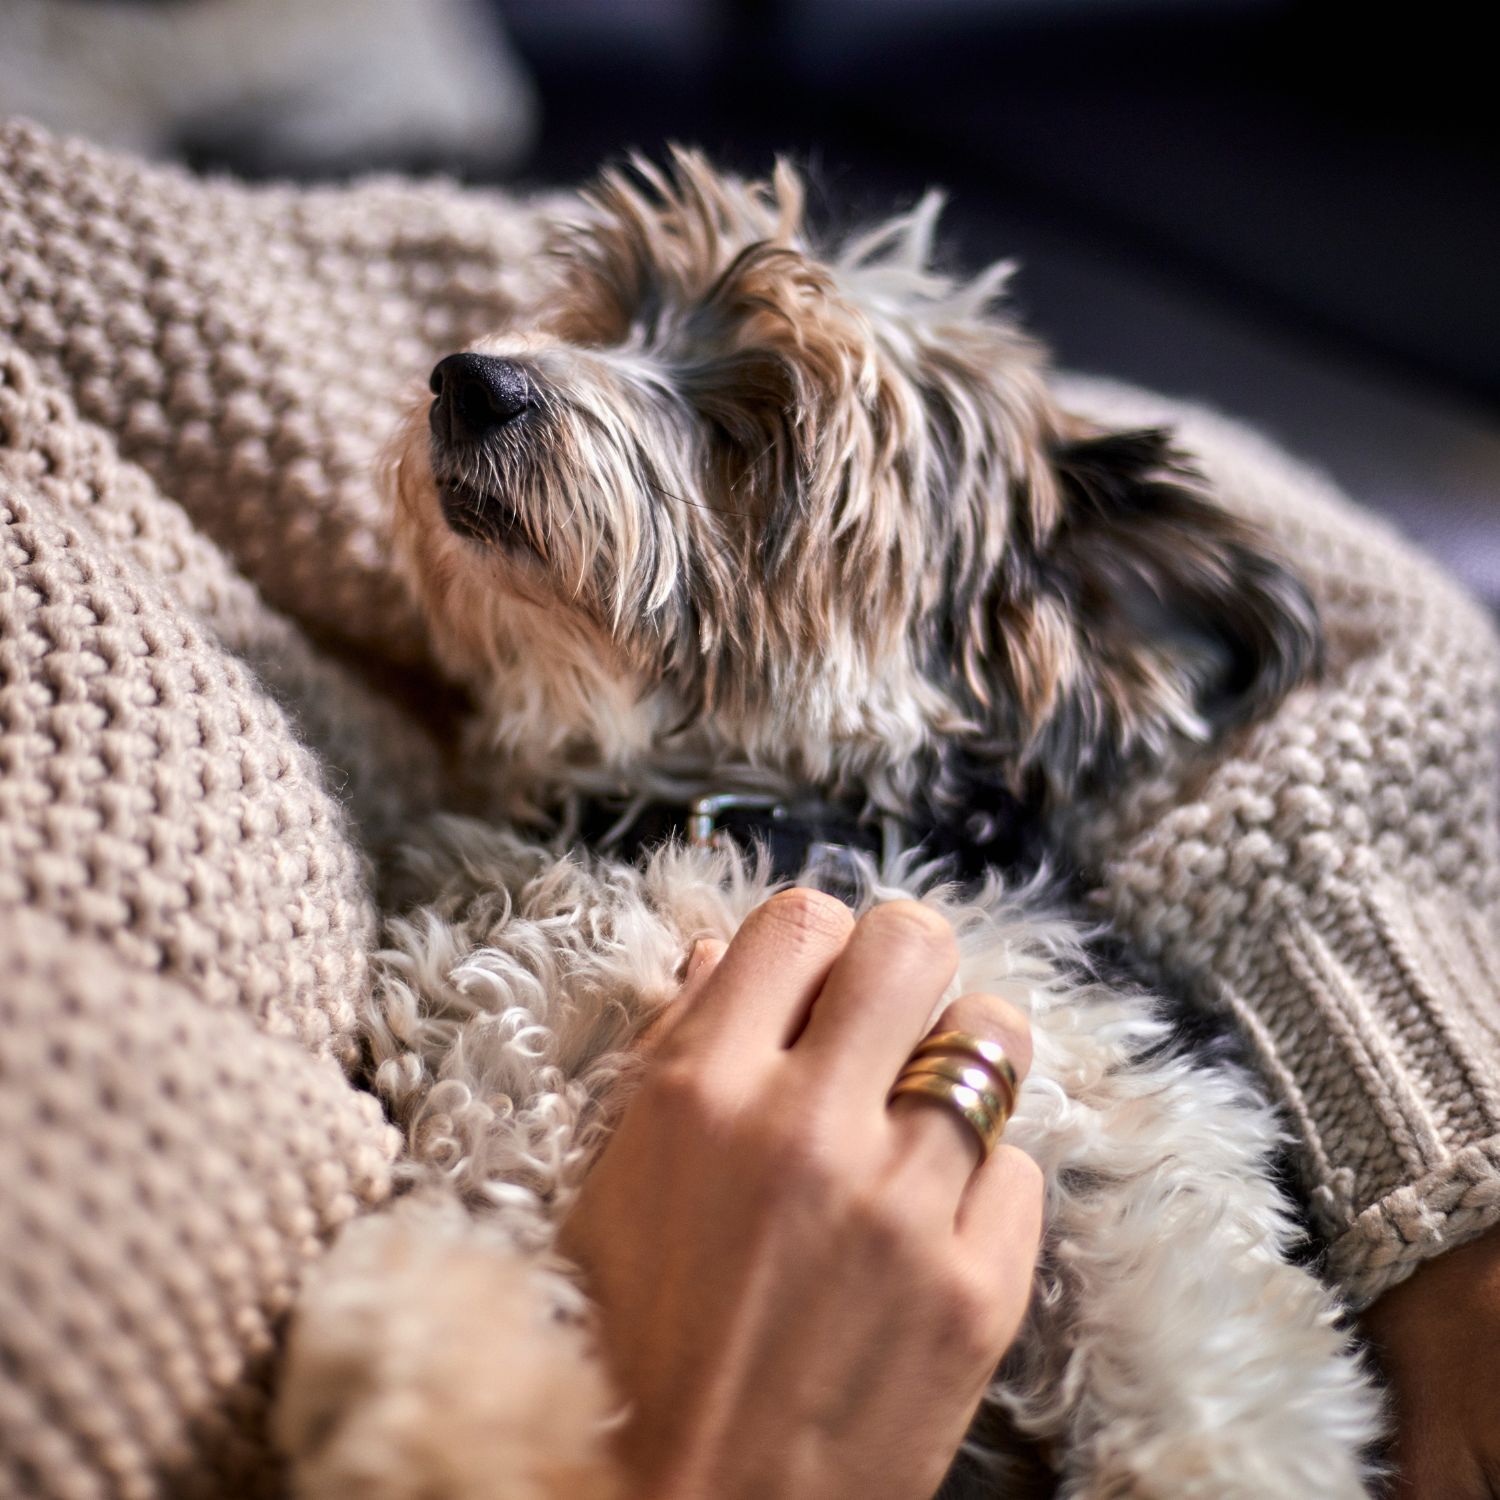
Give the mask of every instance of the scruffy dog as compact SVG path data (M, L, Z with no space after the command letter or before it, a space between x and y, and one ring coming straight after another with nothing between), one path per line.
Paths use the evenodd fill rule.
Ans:
M579 1293L549 1256L552 1234L632 1077L631 1043L673 994L694 939L722 937L798 866L862 904L910 893L941 907L960 934L959 988L1003 994L1031 1014L1036 1060L1006 1136L1045 1168L1049 1230L1029 1322L991 1391L1009 1424L1054 1455L1064 1495L1322 1500L1364 1494L1359 1451L1375 1430L1375 1403L1316 1280L1284 1259L1294 1230L1268 1169L1276 1125L1244 1076L1182 1054L1154 1002L1093 978L1079 928L994 872L959 886L932 853L967 848L1001 859L1018 827L1040 837L1081 787L1269 709L1315 667L1320 631L1308 596L1252 529L1217 505L1160 431L1100 431L1053 404L1040 351L995 309L1005 267L961 284L929 268L936 200L824 258L810 248L794 173L747 185L678 152L669 171L608 172L559 224L556 281L532 319L443 360L392 452L398 535L442 661L477 694L511 828L553 817L548 837L451 819L410 860L419 906L398 923L367 1028L375 1086L408 1136L413 1193L404 1212L355 1227L302 1300L287 1372L280 1427L308 1495L591 1496L615 1492L601 1435L611 1407L578 1325Z

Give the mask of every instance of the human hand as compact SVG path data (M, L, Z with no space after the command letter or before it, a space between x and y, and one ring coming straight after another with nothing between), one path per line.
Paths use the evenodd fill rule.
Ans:
M1406 1280L1383 1295L1363 1316L1363 1325L1392 1384L1396 1421L1394 1500L1492 1500L1500 1495L1500 1231L1498 1227L1471 1243L1426 1262Z
M1029 1158L1002 1144L980 1165L977 1139L962 1119L927 1100L885 1100L957 965L950 928L932 910L904 900L877 907L856 923L842 903L808 890L784 891L753 912L726 951L699 945L682 997L656 1035L646 1075L563 1227L560 1246L585 1270L598 1305L605 1355L631 1410L620 1449L637 1494L652 1499L752 1496L925 1500L937 1486L1026 1307L1041 1229L1041 1176ZM951 1003L937 1023L1000 1041L1023 1077L1030 1060L1029 1030L1021 1013L992 997L972 995Z

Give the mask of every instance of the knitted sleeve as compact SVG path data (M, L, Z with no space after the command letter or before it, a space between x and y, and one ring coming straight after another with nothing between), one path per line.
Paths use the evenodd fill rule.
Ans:
M271 1036L242 1010L210 1005L182 984L130 968L112 948L43 914L0 906L0 1495L10 1497L270 1497L285 1494L267 1434L277 1330L305 1271L336 1227L387 1198L396 1139L373 1099L350 1088L331 1059L313 1057L293 1039Z
M305 1271L340 1224L385 1200L398 1139L374 1100L349 1084L377 921L368 859L349 828L385 829L437 791L431 738L400 719L263 597L147 469L123 458L121 430L83 416L76 396L105 417L117 392L59 358L57 340L82 359L82 335L141 370L142 350L175 343L169 327L144 328L122 261L105 252L127 235L130 200L76 165L95 159L0 127L0 1496L137 1496L283 1493L265 1425L278 1329ZM213 515L247 556L289 518L295 491L276 490L281 510L257 531L254 506ZM119 420L159 433L176 415L152 417L140 384ZM188 382L212 342L212 309L202 307L208 331L171 378ZM352 548L358 520L326 537Z
M311 189L207 179L56 137L24 121L0 121L0 328L34 361L42 381L68 393L81 418L96 425L222 550L265 599L322 641L409 666L423 661L422 631L390 563L386 516L373 479L376 457L435 358L501 324L538 265L535 215L509 198L443 183L371 179L353 185Z
M1313 590L1323 617L1329 654L1323 679L1296 692L1273 717L1213 751L1112 789L1079 817L1071 837L1104 912L1169 982L1237 1021L1294 1133L1317 1227L1329 1243L1328 1267L1356 1308L1366 1305L1425 1259L1500 1223L1500 646L1488 615L1407 544L1252 434L1214 417L1121 389L1080 381L1068 392L1077 407L1112 421L1170 423L1224 501L1266 526Z

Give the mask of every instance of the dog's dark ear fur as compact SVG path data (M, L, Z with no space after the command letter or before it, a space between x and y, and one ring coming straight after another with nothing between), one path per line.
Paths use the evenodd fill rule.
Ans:
M992 649L1002 677L996 703L1020 778L1061 796L1106 776L1123 758L1161 752L1175 735L1200 740L1267 712L1319 665L1322 632L1308 592L1253 526L1217 505L1160 429L1090 434L1056 442L1051 467L1056 490L1050 526L1022 524L991 602ZM1015 720L1003 723L1006 698Z

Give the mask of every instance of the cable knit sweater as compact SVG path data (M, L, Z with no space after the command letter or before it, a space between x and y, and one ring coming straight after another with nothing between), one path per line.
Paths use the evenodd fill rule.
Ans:
M263 1428L279 1317L336 1225L388 1197L396 1137L348 1075L378 916L369 858L412 818L463 795L440 725L396 688L425 669L420 631L393 574L369 471L405 385L526 299L536 214L493 195L387 181L317 192L203 183L10 125L0 131L0 1167L0 1495L271 1494L277 1483ZM1103 420L1173 422L1227 501L1264 521L1307 575L1329 631L1328 674L1231 742L1123 784L1077 816L1070 835L1103 909L1165 979L1240 1022L1295 1133L1332 1273L1359 1306L1431 1255L1500 1222L1500 649L1485 615L1408 547L1254 435L1209 415L1121 389L1077 381L1068 398Z

